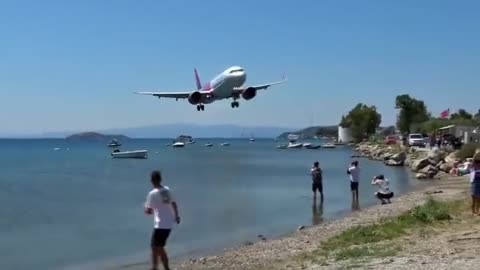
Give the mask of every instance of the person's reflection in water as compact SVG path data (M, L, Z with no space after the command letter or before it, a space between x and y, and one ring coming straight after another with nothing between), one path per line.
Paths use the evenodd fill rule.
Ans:
M359 201L357 200L353 200L352 203L351 208L352 206L352 211L359 211L360 209Z
M312 225L317 225L323 222L323 202L320 202L317 209L316 197L315 199L314 197L312 208Z

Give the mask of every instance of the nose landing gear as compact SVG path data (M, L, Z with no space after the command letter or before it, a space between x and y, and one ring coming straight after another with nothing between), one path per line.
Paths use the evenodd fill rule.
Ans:
M199 104L198 106L197 104L197 111L204 111L205 108L203 104Z
M239 102L235 101L234 100L231 104L231 106L232 108L239 107Z

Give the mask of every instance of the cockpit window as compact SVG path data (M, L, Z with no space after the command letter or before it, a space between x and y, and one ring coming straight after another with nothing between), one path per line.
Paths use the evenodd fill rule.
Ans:
M231 74L237 72L243 72L243 69L235 69L233 70L232 70L228 73Z

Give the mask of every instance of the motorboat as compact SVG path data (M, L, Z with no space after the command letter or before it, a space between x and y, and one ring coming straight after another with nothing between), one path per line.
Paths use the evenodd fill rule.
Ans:
M320 146L323 148L335 148L336 147L335 144L330 143L326 143Z
M306 148L310 147L312 144L310 143L303 143L303 145L302 146Z
M254 138L250 138L249 140L250 142L254 142L256 140Z
M221 146L228 146L231 144L227 142L223 142L225 143L221 143Z
M322 146L320 145L308 144L310 145L305 146L305 145L303 146L307 149L318 149Z
M193 140L192 141L188 141L187 144L194 144L197 142Z
M302 148L303 146L303 144L302 143L298 143L290 142L287 146L287 148Z
M186 146L185 145L185 143L181 142L175 142L173 145L172 143L172 147L178 148Z
M108 147L117 147L121 146L121 144L118 140L114 139L112 139L110 143L109 142Z
M279 149L287 149L288 145L284 144L280 144L282 145L277 145L276 148Z
M111 156L114 158L147 158L147 150L143 150L125 151L121 151L117 149L111 153Z
M300 135L296 134L290 134L287 136L288 140L292 142L293 141L297 141L300 137Z
M208 143L204 145L206 146L204 147L211 147L214 145L210 143Z

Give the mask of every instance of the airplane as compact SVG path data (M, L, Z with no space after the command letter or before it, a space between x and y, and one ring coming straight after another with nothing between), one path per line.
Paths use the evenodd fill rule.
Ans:
M271 86L285 82L287 79L285 75L283 76L282 80L265 84L249 86L244 86L246 79L246 72L241 66L232 66L218 75L213 79L202 86L197 70L198 69L194 69L195 80L197 89L195 90L180 92L134 92L137 94L154 96L160 98L175 98L178 102L178 99L187 99L190 104L197 106L197 111L204 111L204 104L209 104L215 101L219 100L232 98L231 106L232 108L239 107L238 99L242 98L246 100L252 100L256 95L258 90L264 90Z

